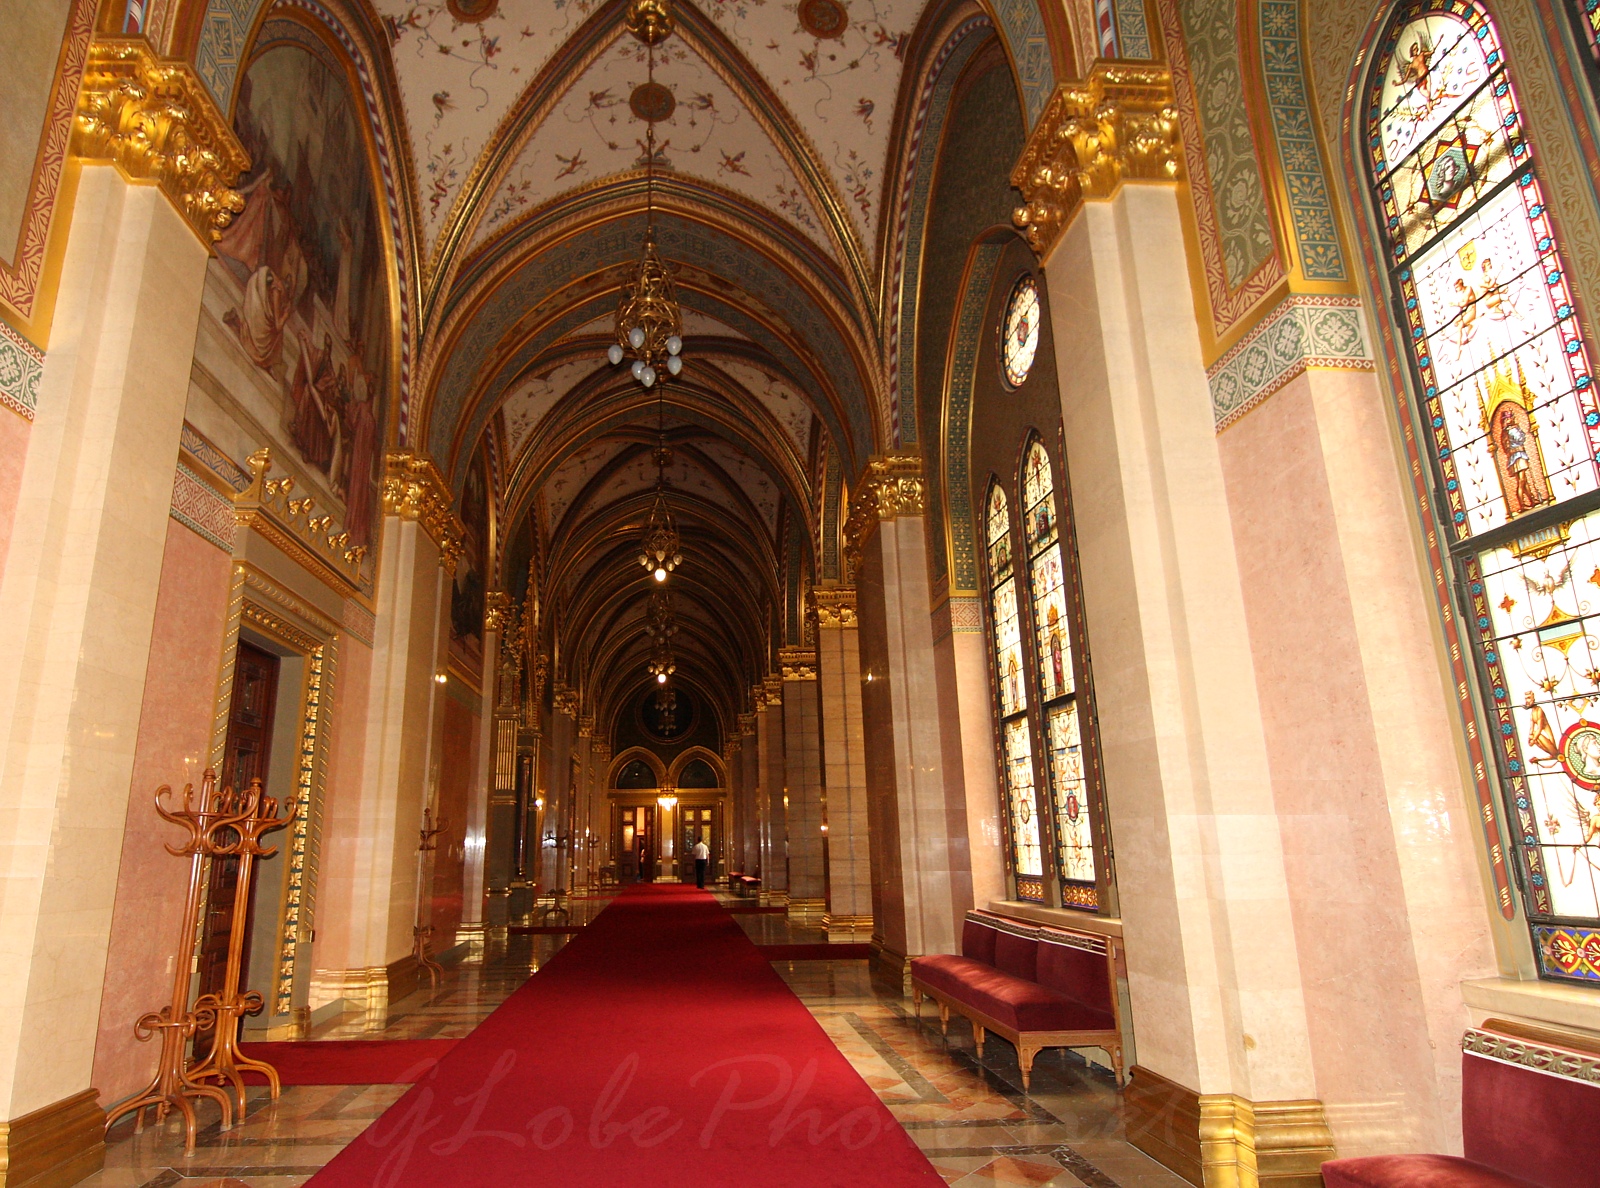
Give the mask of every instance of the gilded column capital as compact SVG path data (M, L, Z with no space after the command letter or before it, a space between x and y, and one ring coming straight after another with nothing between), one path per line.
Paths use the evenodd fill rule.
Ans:
M71 154L82 160L112 161L130 178L155 182L209 249L245 202L232 185L248 169L251 161L223 114L217 109L194 70L185 62L160 58L142 37L97 37L89 46L73 126Z
M810 592L811 614L817 628L822 629L854 628L858 626L856 609L857 605L855 588L848 586L815 588Z
M552 700L553 706L556 711L576 720L578 713L578 693L561 682L556 682L552 690Z
M779 660L781 671L781 680L785 682L817 680L817 654L814 649L802 648L786 648L779 651Z
M784 679L780 672L765 676L763 683L763 689L767 706L782 706L782 690Z
M916 455L892 455L872 457L851 501L849 513L844 529L846 578L854 583L865 539L879 522L894 520L903 515L921 516L926 512L926 483L922 473L922 459Z
M510 594L504 591L490 591L485 594L484 608L484 634L499 633L504 629L512 608L512 602Z
M722 757L725 763L730 762L740 753L742 746L742 740L738 737L732 737L726 741L723 750Z
M1014 210L1013 221L1042 260L1048 258L1084 200L1111 198L1125 180L1178 180L1182 161L1179 120L1168 66L1099 62L1083 82L1059 85L1049 100L1010 177L1011 184L1022 193L1026 204Z
M595 718L591 713L577 717L578 732L579 738L592 738L594 734Z
M453 499L437 467L425 456L402 450L388 453L385 458L385 472L382 484L382 501L385 514L417 522L440 549L440 565L453 575L463 547L464 527L452 512Z
M739 730L741 736L753 735L757 728L757 718L754 712L740 713L737 718Z
M591 744L591 755L598 763L608 763L612 759L610 742L601 739L592 739Z

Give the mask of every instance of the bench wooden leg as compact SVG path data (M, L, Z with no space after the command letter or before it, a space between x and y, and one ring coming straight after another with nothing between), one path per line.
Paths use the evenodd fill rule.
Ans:
M986 1034L985 1028L980 1024L973 1022L973 1028L977 1057L981 1062L983 1055L983 1051Z
M920 987L913 985L912 991L912 995L914 1007L914 1017L920 1020L920 1009L922 1004L923 996Z
M939 1009L941 1029L941 1034L948 1037L949 1007L943 1001L939 1001Z
M1018 1059L1025 1093L1030 1090L1031 1068L1038 1049L1019 1040L1017 1047Z
M1126 1086L1126 1075L1124 1069L1122 1052L1119 1046L1109 1052L1112 1059L1115 1082L1120 1089Z

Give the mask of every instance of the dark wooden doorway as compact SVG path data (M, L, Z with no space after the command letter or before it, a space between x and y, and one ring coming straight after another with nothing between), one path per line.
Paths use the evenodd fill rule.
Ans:
M224 787L240 789L256 778L266 784L280 663L279 658L244 641L238 644L221 782ZM205 919L203 923L199 957L200 994L220 994L224 985L237 881L238 858L218 857L211 862ZM198 1059L210 1052L212 1038L210 1030L196 1034L194 1051ZM248 973L250 929L247 922L241 970Z
M655 807L651 805L621 806L617 817L617 832L614 838L618 860L618 878L623 883L654 881L657 869L657 840L655 834Z

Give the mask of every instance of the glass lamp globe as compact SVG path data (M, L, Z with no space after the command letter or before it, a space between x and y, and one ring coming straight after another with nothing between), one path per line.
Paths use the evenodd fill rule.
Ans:
M657 683L664 684L667 680L667 675L664 673L657 674Z
M667 572L663 567L657 567L654 571L654 579L658 582L663 582L666 580Z
M641 378L645 365L642 360L635 360L631 367L631 373L636 380Z
M624 353L622 347L618 344L613 343L608 349L607 356L610 363L614 366L618 364L622 361Z
M631 346L636 350L643 346L645 339L645 332L642 327L635 326L629 331L628 340Z
M638 378L643 385L647 388L651 387L656 380L657 376L655 369L649 365L645 365Z
M676 376L681 372L683 364L681 356L672 353L666 361L666 366L668 371L672 376Z
M666 342L666 347L669 355L676 356L681 352L682 346L682 339L677 335L671 335Z

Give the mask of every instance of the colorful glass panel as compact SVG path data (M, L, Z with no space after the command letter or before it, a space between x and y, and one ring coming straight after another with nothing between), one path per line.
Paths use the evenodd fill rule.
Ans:
M1053 475L1048 456L1041 443L1035 442L1028 451L1023 470L1023 495L1025 536L1030 554L1036 553L1038 549L1056 538L1056 529L1053 492Z
M1007 502L1003 491L996 485L991 488L988 504L987 521L987 542L991 585L996 584L1011 575L1010 521Z
M1070 703L1051 710L1046 721L1060 872L1063 880L1090 883L1096 880L1095 854L1088 806L1079 718L1076 704Z
M1054 543L1029 563L1040 674L1040 697L1044 703L1075 690L1072 651L1068 625L1060 543Z
M1014 870L1017 876L1042 876L1043 872L1039 825L1035 803L1034 774L1030 728L1026 717L1005 723L1004 734L1006 784L1011 816Z
M1022 647L1022 640L1014 579L1007 579L993 592L993 609L996 657L1002 716L1007 717L1026 710L1028 702Z
M1600 63L1600 0L1578 0L1578 17L1585 44L1592 58Z
M1584 343L1497 36L1486 17L1468 4L1449 3L1396 29L1370 136L1374 172L1391 246L1391 259L1442 475L1448 515L1457 540L1493 529L1516 517L1600 487L1600 413Z
M1014 286L1006 305L1002 330L1002 362L1006 379L1012 387L1018 387L1025 382L1037 353L1040 336L1041 305L1037 285L1032 276L1024 276Z
M1600 511L1570 523L1477 555L1468 564L1469 589L1490 682L1490 697L1516 817L1512 833L1522 848L1532 908L1538 914L1592 919L1600 916Z
M1470 0L1411 0L1382 44L1369 95L1368 146L1394 287L1438 473L1438 503L1454 538L1453 557L1477 635L1479 675L1495 746L1542 972L1590 982L1600 977L1600 943L1593 925L1600 916L1600 727L1587 716L1600 693L1600 511L1516 533L1519 516L1563 504L1600 486L1600 417L1590 364L1499 34L1485 12ZM1582 0L1588 31L1600 2Z

